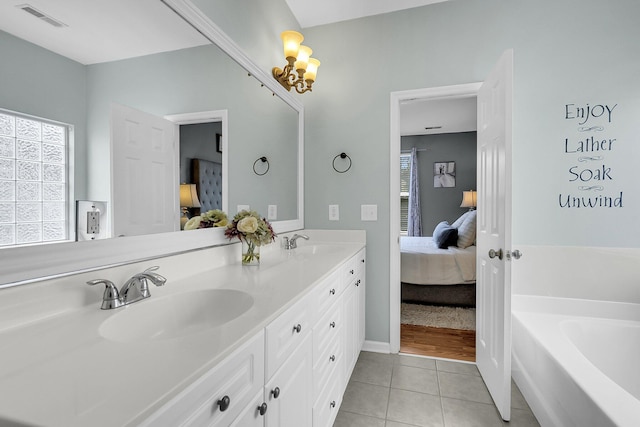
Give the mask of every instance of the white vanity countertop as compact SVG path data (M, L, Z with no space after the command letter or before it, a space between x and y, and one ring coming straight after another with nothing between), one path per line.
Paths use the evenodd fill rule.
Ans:
M102 310L95 304L20 326L7 329L0 333L0 425L31 426L109 426L135 426L222 360L243 342L260 330L309 291L311 287L364 247L364 243L323 243L318 245L331 245L331 249L316 253L276 250L263 254L260 267L242 267L239 262L173 281L167 274L167 284L161 288L151 287L151 298L115 310ZM255 302L243 315L219 327L165 340L141 340L130 343L115 342L102 337L99 331L101 323L123 310L133 310L153 299L187 291L215 288L240 290L250 294Z

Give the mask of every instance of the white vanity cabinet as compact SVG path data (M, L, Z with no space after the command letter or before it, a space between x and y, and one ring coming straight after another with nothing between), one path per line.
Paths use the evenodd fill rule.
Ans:
M141 425L147 426L268 427L332 427L339 409L346 386L364 341L365 289L365 250L362 249L318 283L301 298L265 326L263 330L242 345L201 378L182 392Z

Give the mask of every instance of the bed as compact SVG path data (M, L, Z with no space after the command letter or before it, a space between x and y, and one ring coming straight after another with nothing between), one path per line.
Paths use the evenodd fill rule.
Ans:
M437 240L432 237L416 237L402 236L400 241L401 261L402 301L416 303L475 307L476 259L476 246L472 244L475 239L475 213L462 217L451 226L447 222L440 223L464 233L468 243L461 244L460 237L457 241L459 246L454 245L443 248L438 247ZM468 227L464 227L465 220L469 221Z
M196 185L198 195L201 206L200 211L203 213L213 209L222 209L222 165L219 163L202 159L191 159L192 180Z

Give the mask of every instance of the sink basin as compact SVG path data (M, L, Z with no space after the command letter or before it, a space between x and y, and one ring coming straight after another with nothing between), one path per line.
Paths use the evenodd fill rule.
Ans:
M240 316L252 307L254 302L252 296L244 292L224 289L210 289L182 293L154 299L154 297L137 302L123 308L119 308L114 314L102 323L99 329L100 335L109 340L120 342L129 342L170 339L189 335L220 326Z

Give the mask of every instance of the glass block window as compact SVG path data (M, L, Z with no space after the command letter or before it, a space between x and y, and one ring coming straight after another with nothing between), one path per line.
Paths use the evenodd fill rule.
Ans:
M16 245L61 241L69 239L69 220L68 216L70 199L69 192L69 126L49 121L0 110L0 247Z

